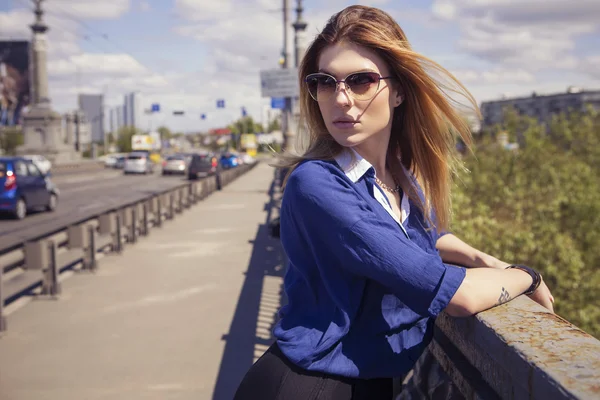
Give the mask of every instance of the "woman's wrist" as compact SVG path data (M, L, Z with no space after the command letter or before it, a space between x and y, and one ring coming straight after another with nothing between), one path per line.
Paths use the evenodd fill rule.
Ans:
M529 274L532 279L532 283L526 291L522 294L528 295L532 295L538 288L542 282L542 278L540 274L532 268L525 265L519 264L512 264L505 268L508 269L517 269L521 270L526 273Z

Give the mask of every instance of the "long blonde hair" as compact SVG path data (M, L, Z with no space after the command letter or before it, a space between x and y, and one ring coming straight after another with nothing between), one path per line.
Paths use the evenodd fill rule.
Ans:
M404 103L394 110L389 147L386 160L391 172L411 199L421 207L427 220L432 223L432 210L436 213L437 229L447 229L450 221L451 206L450 191L452 174L457 162L455 149L457 135L470 149L471 135L467 121L458 110L460 103L454 100L450 94L463 96L476 115L480 115L475 99L455 77L440 65L413 50L400 26L385 12L376 8L356 5L348 7L331 17L322 31L308 48L299 68L301 125L305 124L308 136L304 151L296 152L289 150L281 154L273 165L282 168L289 168L288 176L299 163L307 159L331 160L343 150L327 130L317 102L312 99L304 82L304 77L317 71L320 54L328 46L342 42L352 43L372 50L386 62L404 97ZM405 174L402 166L412 173L422 187L425 198L422 202L410 177ZM441 75L442 80L434 78L433 74ZM444 78L449 84L443 83Z

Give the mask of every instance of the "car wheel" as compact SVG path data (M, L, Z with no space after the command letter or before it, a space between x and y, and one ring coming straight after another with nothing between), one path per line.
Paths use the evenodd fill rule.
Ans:
M18 199L15 207L14 216L16 219L20 220L24 219L27 213L27 206L25 201L23 198L19 198L21 199Z
M57 205L58 201L58 197L55 193L51 193L49 201L47 207L46 206L47 211L52 212L56 210Z

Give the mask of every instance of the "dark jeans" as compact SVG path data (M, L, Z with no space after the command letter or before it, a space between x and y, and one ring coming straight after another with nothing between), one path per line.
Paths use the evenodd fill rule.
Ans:
M369 379L355 379L304 370L288 360L275 342L265 353L248 371L237 390L234 400L368 400L392 400L393 392L393 383L391 378Z

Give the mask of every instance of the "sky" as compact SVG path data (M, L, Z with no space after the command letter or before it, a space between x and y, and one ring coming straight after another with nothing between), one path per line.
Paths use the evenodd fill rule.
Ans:
M140 91L144 109L155 103L160 103L161 113L143 117L142 128L149 129L163 124L175 131L196 132L225 126L241 116L242 106L259 122L263 121L271 99L261 97L259 71L278 68L283 45L283 25L282 0L43 0L48 30L48 66L50 93L54 110L65 112L77 108L77 93L103 93L108 109L122 103L125 92ZM340 0L303 0L304 19L308 24L306 36L310 43L331 15L354 3L378 7L389 13L401 26L415 50L436 61L458 77L479 102L510 96L563 92L571 85L591 90L600 88L600 0L371 0L359 2ZM29 25L34 21L32 0L0 0L0 40L31 40ZM296 0L289 0L289 24L296 19ZM293 64L293 28L288 26L288 50ZM217 99L225 99L225 109L215 107ZM174 110L185 110L185 116L172 116Z

